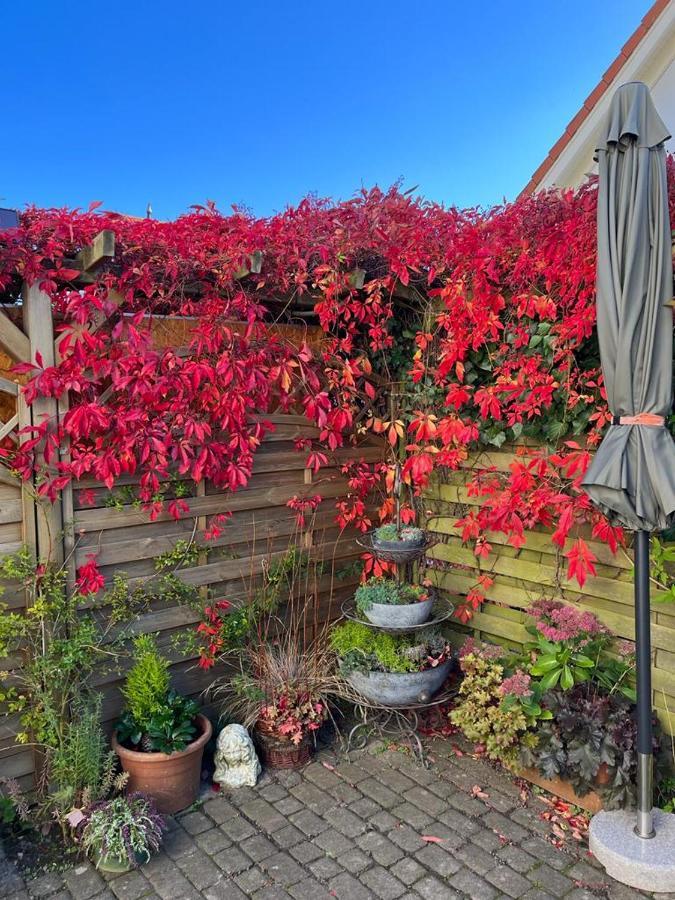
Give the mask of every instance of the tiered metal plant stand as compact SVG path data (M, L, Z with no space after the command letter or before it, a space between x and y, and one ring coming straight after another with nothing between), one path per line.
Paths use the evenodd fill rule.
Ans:
M428 711L447 702L454 696L455 691L449 679L432 695L419 694L416 702L400 705L379 703L359 694L352 686L349 699L355 710L356 721L343 742L346 754L366 746L370 737L375 736L383 740L394 739L408 743L415 759L422 765L427 766L424 748L419 736L420 718ZM449 601L437 599L431 616L426 622L409 627L378 625L359 615L347 603L343 604L342 611L344 618L358 622L375 630L396 634L412 634L443 623L451 617L454 607ZM358 543L379 559L397 563L399 579L410 573L413 563L423 557L436 540L426 535L424 544L402 550L380 549L373 541L373 533L364 536Z

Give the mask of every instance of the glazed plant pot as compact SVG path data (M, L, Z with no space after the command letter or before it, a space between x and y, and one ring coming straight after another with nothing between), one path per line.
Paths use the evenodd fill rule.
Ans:
M310 736L305 735L299 744L295 744L287 737L277 735L263 725L258 724L255 729L255 733L263 762L268 768L277 769L298 769L304 766L311 759L313 750L313 742Z
M353 672L345 676L349 684L368 701L384 706L401 707L428 702L444 683L450 672L452 661L449 659L435 667L420 672L404 673L377 672L373 671L367 673Z
M128 749L118 742L116 734L113 734L112 745L119 758L123 770L129 774L126 788L129 793L142 792L152 797L160 813L173 814L191 805L198 798L203 754L205 746L212 734L212 725L204 715L200 714L197 718L198 725L201 732L200 736L183 750L170 754L151 752L147 753Z
M130 871L132 867L127 857L121 858L98 851L92 854L92 860L98 870L110 873L120 874ZM140 866L147 861L146 857L136 853L137 866Z
M371 603L369 607L363 610L364 614L373 624L384 627L401 628L420 625L428 620L433 609L434 597L428 599L409 604L379 604Z

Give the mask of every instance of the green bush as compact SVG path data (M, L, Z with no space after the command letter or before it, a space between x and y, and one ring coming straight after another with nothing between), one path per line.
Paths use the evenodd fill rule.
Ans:
M436 664L449 654L450 650L444 636L439 632L432 629L427 629L413 637L406 635L395 635L375 630L357 622L347 622L335 628L331 634L331 645L341 659L341 670L345 675L352 671L377 671L400 673L420 671L429 667L431 658Z
M126 678L122 692L131 715L141 731L146 731L153 717L165 707L170 685L168 662L160 655L153 635L143 634L134 638L133 649L135 661Z

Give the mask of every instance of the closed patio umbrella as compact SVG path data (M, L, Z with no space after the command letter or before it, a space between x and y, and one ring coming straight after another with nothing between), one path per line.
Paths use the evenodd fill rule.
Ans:
M675 518L675 444L665 424L672 407L672 372L673 314L668 304L673 292L671 245L664 143L670 135L655 108L647 86L636 82L623 85L614 94L605 126L597 144L599 172L597 227L597 325L603 373L612 422L582 483L592 500L613 522L635 532L635 619L636 623L638 758L638 808L636 833L641 839L653 836L651 660L649 593L649 533L669 527Z

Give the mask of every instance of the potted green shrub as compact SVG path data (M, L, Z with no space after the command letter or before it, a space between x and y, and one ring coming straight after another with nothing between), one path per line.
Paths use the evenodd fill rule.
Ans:
M166 826L152 799L139 792L95 803L85 810L76 831L81 846L99 869L113 873L120 873L139 866L148 861L152 853L159 849Z
M355 599L357 609L373 623L381 626L404 627L420 625L428 619L431 613L434 600L430 588L424 585L416 585L398 582L397 580L380 577L372 577L357 589Z
M139 635L134 642L134 663L126 678L123 693L128 705L117 723L113 738L113 748L119 757L123 769L129 774L128 787L132 792L142 791L154 799L161 813L174 813L192 804L198 796L202 759L205 745L211 737L212 727L208 719L200 714L197 703L171 690L168 662L161 656L152 635Z
M451 648L439 630L426 629L412 636L378 632L364 624L351 621L335 627L331 634L331 643L339 658L339 666L342 676L359 694L372 702L385 706L400 707L428 701L444 683L450 671L452 660Z

